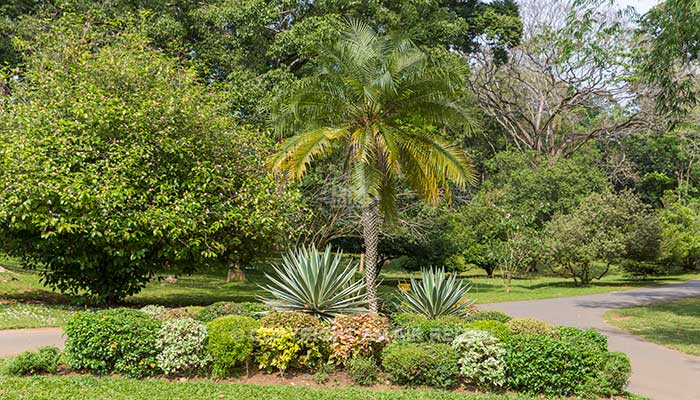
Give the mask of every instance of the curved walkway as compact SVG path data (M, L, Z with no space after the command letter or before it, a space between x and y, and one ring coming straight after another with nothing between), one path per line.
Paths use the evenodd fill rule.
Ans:
M480 305L481 308L502 311L514 317L532 317L558 325L564 325L596 329L608 337L610 350L626 352L631 360L633 371L628 391L656 400L700 400L700 357L692 356L649 342L607 324L602 317L603 312L613 309L691 297L700 297L700 281L689 281L684 283L630 291L562 298L504 303L497 303Z
M65 339L62 328L33 328L31 329L17 329L0 331L0 357L5 357L19 354L28 350L33 350L45 346L55 346L63 349Z

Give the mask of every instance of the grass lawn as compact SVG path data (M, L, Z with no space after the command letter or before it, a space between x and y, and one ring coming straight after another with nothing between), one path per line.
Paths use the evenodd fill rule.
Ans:
M72 309L68 307L59 305L25 304L17 303L15 304L0 304L0 329L30 328L43 327L53 327L62 326L67 318L72 313Z
M603 279L584 287L576 287L570 279L533 275L512 280L512 293L505 293L502 281L497 278L488 278L477 269L461 275L472 283L470 298L477 303L485 303L552 298L619 291L678 282L700 278L700 274L671 276L645 280L629 280L614 271ZM262 263L247 272L248 281L225 283L225 271L213 271L178 277L177 283L171 284L155 279L140 293L126 299L127 303L134 306L150 304L159 304L170 307L194 305L206 305L219 301L256 301L256 297L265 293L258 288L269 265ZM23 270L9 260L0 260L0 265L7 267L12 272L1 276L10 276L12 280L0 282L0 304L10 303L0 307L0 329L60 325L68 310L65 306L70 305L72 300L41 285L38 274ZM393 298L399 283L407 283L410 277L419 275L386 267L382 274L382 284L380 291L384 298Z
M688 354L700 356L700 298L691 298L681 300L659 303L649 305L626 308L609 311L605 314L606 322L643 338L648 341L679 350Z
M311 388L288 386L263 386L240 384L224 384L212 382L171 382L159 380L135 380L118 378L81 377L47 377L13 378L0 377L0 398L7 400L21 399L46 400L78 399L85 400L102 399L119 400L160 399L178 400L207 399L256 400L419 400L529 400L538 398L521 395L517 396L493 395L473 395L427 390L378 390L351 388Z

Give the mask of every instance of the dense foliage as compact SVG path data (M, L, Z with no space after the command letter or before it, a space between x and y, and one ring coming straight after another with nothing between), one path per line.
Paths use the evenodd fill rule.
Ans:
M126 309L113 309L94 312L81 312L76 314L65 324L64 331L66 336L65 353L66 364L74 369L103 374L115 372L124 374L128 376L137 377L153 375L159 372L157 361L157 349L156 345L161 324L146 314L139 311Z
M230 315L218 318L208 323L207 330L209 335L207 348L209 353L213 358L213 365L212 372L214 376L224 377L229 375L233 372L234 368L241 366L245 361L248 367L248 360L254 348L253 332L258 328L259 324L255 319L245 316Z
M97 28L81 17L67 15L23 45L29 54L22 79L12 85L13 97L0 97L0 166L0 234L3 250L24 259L27 264L41 269L46 284L70 294L86 294L96 301L113 303L139 291L157 270L169 269L190 272L202 266L250 259L285 234L287 217L295 210L293 195L279 189L262 164L269 144L262 134L236 126L222 109L220 96L205 89L191 70L181 67L177 62L150 48L147 39L126 29L110 36L105 32L120 27L116 23Z

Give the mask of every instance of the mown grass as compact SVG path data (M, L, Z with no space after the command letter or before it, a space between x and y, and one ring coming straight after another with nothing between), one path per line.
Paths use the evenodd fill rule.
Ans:
M7 400L31 399L36 400L71 400L75 399L88 400L98 399L123 400L155 399L184 400L200 399L267 400L507 400L529 400L537 398L523 395L508 396L504 395L476 395L428 390L378 390L354 388L311 388L288 386L265 386L241 384L225 384L208 381L192 382L174 382L159 380L136 380L112 377L41 377L15 378L0 377L0 398Z
M487 277L477 269L462 274L462 278L471 281L472 287L469 297L477 303L486 303L553 298L612 292L679 282L700 278L700 274L669 276L646 280L629 280L615 271L601 280L584 287L575 286L571 280L555 277L536 275L523 276L513 280L511 293L506 293L501 279ZM194 305L206 305L219 301L257 301L257 297L265 293L257 286L264 281L264 273L269 270L271 260L257 264L246 271L248 280L244 282L225 282L226 271L205 271L189 276L177 276L177 283L171 284L155 278L142 292L126 299L127 305L138 307L147 304L159 304L170 307ZM28 316L25 321L13 317L12 322L4 325L0 321L0 329L42 326L41 319L61 325L61 314L66 312L64 305L71 305L75 301L43 286L38 274L20 269L16 263L0 260L0 264L11 269L12 281L0 281L0 303L8 303L5 312L11 313L12 307L19 307L15 314ZM419 275L386 267L382 273L382 285L379 290L385 300L394 298L399 283L408 283L410 277ZM22 309L19 304L41 304L30 310ZM165 277L168 273L162 273L159 278Z
M12 304L0 304L0 329L30 328L43 327L56 327L63 326L66 320L75 309L66 306L58 305L26 304L17 303Z
M648 341L672 348L688 354L700 356L700 298L691 298L687 299L659 303L643 306L637 306L609 311L604 315L607 322L626 331L639 336Z

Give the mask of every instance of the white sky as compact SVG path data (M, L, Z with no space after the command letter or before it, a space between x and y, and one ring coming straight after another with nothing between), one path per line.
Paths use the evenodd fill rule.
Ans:
M663 0L617 0L617 3L622 6L631 6L635 7L637 11L641 14L645 13L652 7L660 3Z

